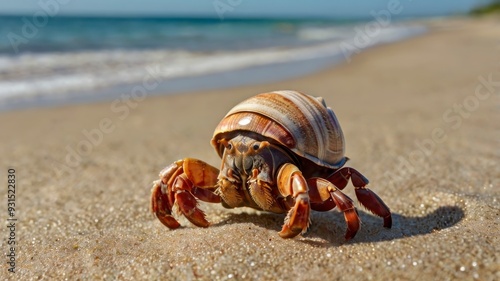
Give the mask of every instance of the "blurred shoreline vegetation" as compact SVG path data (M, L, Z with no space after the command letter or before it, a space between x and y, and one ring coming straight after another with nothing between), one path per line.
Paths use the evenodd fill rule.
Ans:
M490 4L478 7L471 10L470 14L474 16L478 16L496 14L500 14L500 0L495 0L490 3Z

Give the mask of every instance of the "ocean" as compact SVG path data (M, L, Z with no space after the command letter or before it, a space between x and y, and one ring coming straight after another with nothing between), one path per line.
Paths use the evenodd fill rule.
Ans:
M351 56L375 45L397 41L426 32L424 26L401 21L388 23L375 19L337 20L235 19L183 18L110 18L88 17L57 17L41 19L28 16L0 16L0 111L37 106L112 99L124 93L132 91L136 85L144 85L148 94L181 93L185 91L233 86L284 79L309 73L336 63L349 61Z

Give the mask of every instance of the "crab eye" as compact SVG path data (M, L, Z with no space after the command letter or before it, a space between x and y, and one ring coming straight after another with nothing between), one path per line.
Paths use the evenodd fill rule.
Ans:
M227 149L230 150L231 150L233 146L231 145L233 144L229 143L227 145Z
M258 144L254 144L253 147L254 150L258 150L260 147L260 145Z

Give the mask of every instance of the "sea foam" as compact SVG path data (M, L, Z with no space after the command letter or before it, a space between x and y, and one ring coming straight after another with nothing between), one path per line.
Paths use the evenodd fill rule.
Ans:
M183 77L195 77L251 67L271 65L279 63L298 62L316 59L336 57L340 59L346 59L352 54L346 52L346 46L354 47L359 51L378 44L392 42L424 32L426 28L416 25L393 25L379 30L375 36L370 37L361 46L357 46L356 36L360 36L358 31L363 28L363 24L355 26L325 27L302 27L296 33L298 44L264 47L250 49L246 48L218 51L190 51L180 48L80 50L76 51L59 52L24 53L14 56L0 55L0 109L8 109L10 103L20 103L38 98L51 99L67 99L86 92L101 91L122 85L138 83L150 77L168 84L168 80ZM224 87L224 81L220 81L220 87Z

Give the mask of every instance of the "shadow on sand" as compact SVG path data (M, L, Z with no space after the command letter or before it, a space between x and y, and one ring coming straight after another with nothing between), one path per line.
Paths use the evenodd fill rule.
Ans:
M432 212L420 217L411 217L393 213L393 225L391 229L387 229L382 226L382 219L364 211L358 210L361 221L361 227L356 236L351 241L345 241L344 236L346 225L342 213L336 211L324 212L313 212L311 216L312 223L308 231L299 241L313 245L326 247L344 244L389 241L408 237L433 233L452 226L456 224L464 218L464 211L460 208L456 206L443 206L436 209ZM280 231L284 219L284 215L269 213L265 213L258 215L241 213L243 214L231 214L228 219L214 226L230 223L246 223L251 222L261 227ZM326 242L318 241L317 237Z

